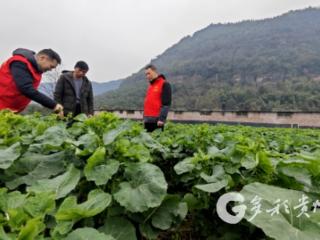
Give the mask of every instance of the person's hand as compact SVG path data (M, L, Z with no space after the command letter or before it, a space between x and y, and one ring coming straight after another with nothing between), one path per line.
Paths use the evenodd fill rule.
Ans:
M157 123L157 126L160 127L164 126L164 122L159 120Z
M59 113L59 115L62 111L63 113L63 106L60 104L56 104L55 109L54 107L54 111L55 113Z
M64 118L63 106L61 104L57 104L54 109L54 112L57 113L59 118L62 119Z
M65 118L64 117L64 113L65 112L61 111L58 113L58 117L61 119Z

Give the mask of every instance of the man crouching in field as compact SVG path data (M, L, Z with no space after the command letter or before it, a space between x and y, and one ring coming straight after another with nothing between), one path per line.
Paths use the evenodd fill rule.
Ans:
M40 84L42 74L55 68L61 61L60 57L57 53L50 49L44 49L37 53L27 49L18 48L13 52L13 56L1 65L0 72L0 110L8 109L14 112L20 112L24 110L32 100L50 109L52 109L56 112L61 112L64 108L55 101L51 99L37 90Z

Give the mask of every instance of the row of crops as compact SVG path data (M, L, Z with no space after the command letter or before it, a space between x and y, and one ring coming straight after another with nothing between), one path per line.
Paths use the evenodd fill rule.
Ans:
M88 239L101 240L170 239L223 239L227 240L246 239L317 240L320 234L320 131L309 129L276 129L218 125L212 126L204 124L199 125L167 124L164 132L156 131L151 134L145 132L141 123L121 120L111 113L102 113L88 119L83 115L79 115L72 126L68 128L65 121L57 120L55 116L42 116L37 114L25 116L15 115L9 112L0 112L0 240L30 240L59 239L74 240ZM236 224L228 224L217 210L217 201L226 193L239 193L244 199L227 204L226 211L232 215L244 211L243 219Z

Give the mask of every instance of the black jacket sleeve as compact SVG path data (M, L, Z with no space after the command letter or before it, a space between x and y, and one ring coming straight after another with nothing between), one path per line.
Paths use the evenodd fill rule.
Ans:
M45 95L41 93L33 87L33 78L27 67L25 63L16 61L10 65L10 70L13 77L15 83L18 89L21 93L22 94L28 98L46 107L52 109L56 106L56 102Z
M54 93L54 100L60 104L62 105L63 104L63 100L64 84L64 78L62 74L57 82Z
M93 115L94 113L94 101L93 92L92 85L90 82L89 91L89 95L87 100L88 104L88 110L89 114Z
M163 86L162 93L162 105L160 114L159 119L159 120L164 122L166 120L171 104L172 97L171 86L168 82L165 82Z

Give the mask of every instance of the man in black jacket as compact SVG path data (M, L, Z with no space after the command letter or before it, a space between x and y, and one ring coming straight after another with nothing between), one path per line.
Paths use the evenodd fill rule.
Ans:
M78 61L75 66L73 71L66 71L62 74L57 83L54 94L54 100L63 105L64 111L64 116L71 114L73 117L81 113L85 113L86 115L90 116L94 114L93 103L93 92L91 83L86 75L89 69L88 64L83 61Z

